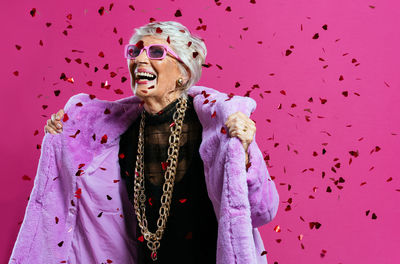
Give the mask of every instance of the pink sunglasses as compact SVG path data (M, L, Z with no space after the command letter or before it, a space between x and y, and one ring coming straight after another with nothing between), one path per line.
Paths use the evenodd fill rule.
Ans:
M125 58L130 59L134 59L139 56L142 52L144 50L146 50L147 55L149 59L161 60L165 58L168 52L169 53L174 57L181 62L183 62L182 61L179 56L166 45L160 44L155 44L149 45L145 47L138 47L137 45L131 44L126 44L125 47L124 52Z

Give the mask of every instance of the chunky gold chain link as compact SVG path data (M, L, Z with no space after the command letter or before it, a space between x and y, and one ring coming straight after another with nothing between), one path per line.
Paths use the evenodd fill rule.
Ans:
M144 169L144 164L143 160L144 154L144 137L145 115L144 111L142 112L139 132L138 149L135 171L134 188L134 207L140 229L143 236L147 243L148 248L152 251L151 256L153 261L157 260L157 251L160 246L160 241L163 235L169 213L175 179L176 170L178 161L179 145L185 113L187 106L187 99L181 96L176 106L176 111L173 116L174 125L171 126L171 134L169 138L169 143L167 164L168 164L164 177L165 181L163 185L163 194L161 197L161 206L159 210L159 217L157 221L157 229L154 234L148 230L148 225L146 217L145 206L146 199L145 192Z

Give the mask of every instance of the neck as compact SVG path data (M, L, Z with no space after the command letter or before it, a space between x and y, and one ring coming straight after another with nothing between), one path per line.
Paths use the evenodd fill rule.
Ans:
M144 108L147 112L151 114L155 114L162 110L163 109L171 103L180 97L182 95L178 92L173 92L175 93L168 94L160 98L146 98L142 101L144 101Z

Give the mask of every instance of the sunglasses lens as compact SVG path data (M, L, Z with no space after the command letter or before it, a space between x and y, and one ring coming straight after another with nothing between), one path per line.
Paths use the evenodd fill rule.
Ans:
M134 45L130 45L132 46L128 46L127 53L127 57L129 58L133 58L137 57L140 53L140 49Z
M151 46L149 49L149 57L152 58L156 58L154 59L161 58L164 56L165 49L161 46Z

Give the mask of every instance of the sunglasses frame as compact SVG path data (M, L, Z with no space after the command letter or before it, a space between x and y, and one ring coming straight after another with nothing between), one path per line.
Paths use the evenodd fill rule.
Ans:
M140 52L137 57L132 57L128 56L128 50L130 46L135 46L136 48L138 47L134 44L126 44L124 50L124 54L125 58L130 59L134 59L139 56L144 51L142 50L146 50L146 54L149 59L156 60L160 60L164 59L167 54L168 53L169 53L179 61L182 62L182 61L178 55L170 48L166 45L162 44L153 44L146 46L141 49L140 48ZM151 46L160 46L164 49L164 53L162 57L158 58L153 58L149 56L149 48L153 47Z

